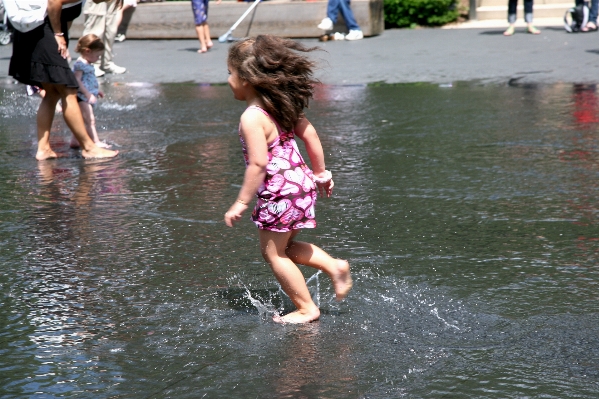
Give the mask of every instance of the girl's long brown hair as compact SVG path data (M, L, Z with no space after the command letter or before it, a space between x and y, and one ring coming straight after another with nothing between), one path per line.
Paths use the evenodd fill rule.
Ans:
M319 49L318 47L308 48L294 41L270 35L260 35L254 38L249 38L232 44L229 49L228 60L229 68L233 68L241 79L246 80L256 91L262 100L265 109L280 125L286 131L291 131L303 114L303 110L309 106L309 100L313 97L314 86L319 82L312 77L315 63L302 54Z

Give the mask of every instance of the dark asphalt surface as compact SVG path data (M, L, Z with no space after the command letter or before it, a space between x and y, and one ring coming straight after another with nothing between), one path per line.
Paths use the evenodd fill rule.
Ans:
M446 83L477 80L483 83L501 83L516 79L521 83L596 83L599 79L599 33L568 34L561 27L544 27L541 35L530 35L521 30L511 37L502 36L503 29L444 29L386 30L381 35L354 42L344 41L319 42L315 39L302 40L309 46L318 45L327 51L313 53L320 61L317 75L324 84L360 84L376 82L398 83L419 82ZM225 83L227 78L226 59L228 44L217 43L209 53L197 54L198 43L193 40L130 40L115 44L116 64L129 68L125 75L107 75L106 81L115 81L159 83L178 82ZM7 74L12 45L0 47L0 79L10 79ZM77 56L73 51L75 42L71 41L72 56Z

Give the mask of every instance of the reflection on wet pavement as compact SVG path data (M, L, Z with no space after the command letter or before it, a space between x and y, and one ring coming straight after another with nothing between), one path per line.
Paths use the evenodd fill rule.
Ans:
M319 229L301 233L352 264L356 286L345 303L335 303L329 280L313 276L309 284L323 311L321 321L304 326L276 326L268 317L278 307L290 306L260 256L255 228L248 220L231 230L221 221L243 178L243 163L236 130L243 104L234 101L227 86L180 84L175 85L119 84L109 87L97 114L100 135L122 152L116 160L84 160L69 147L70 133L60 118L56 118L52 139L63 159L35 162L35 113L40 99L27 97L20 86L5 85L0 95L0 182L2 197L0 208L0 397L148 397L373 398L408 397L421 398L596 397L599 372L597 295L599 132L597 88L591 85L499 86L457 82L450 87L423 85L320 86L308 115L321 136L336 183L335 196L318 204Z

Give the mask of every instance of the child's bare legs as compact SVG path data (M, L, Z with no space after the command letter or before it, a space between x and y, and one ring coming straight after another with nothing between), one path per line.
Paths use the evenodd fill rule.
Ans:
M41 160L57 157L55 152L51 150L49 142L49 137L57 101L60 97L62 103L64 120L79 142L82 148L82 154L84 158L98 158L113 157L117 155L118 151L103 149L96 146L87 133L77 101L76 89L67 87L63 85L44 83L43 87L46 91L46 95L43 100L38 111L37 119L38 131L38 151L36 155L36 159Z
M205 31L205 29L206 23L202 23L204 24L196 25L196 31L201 47L199 51L198 49L198 53L202 53L207 52L208 47L207 46Z
M292 241L300 230L295 230L290 238L286 252L287 256L295 263L315 268L323 271L331 278L335 292L337 301L343 300L348 294L352 287L352 281L350 271L349 263L345 260L333 258L322 249L312 244L298 241Z
M211 39L209 27L208 23L206 22L204 25L204 31L207 49L209 49L213 47L213 43Z
M264 258L269 264L275 276L281 285L282 288L292 301L297 308L297 310L282 317L277 316L272 319L279 323L307 323L318 319L320 315L320 311L313 301L309 292L303 275L294 262L290 259L286 253L287 246L292 235L292 232L286 233L272 232L264 230L259 230L259 235L262 254Z
M97 146L103 148L110 148L111 146L100 141L98 134L96 129L95 118L92 105L86 102L78 102L83 118L87 133Z

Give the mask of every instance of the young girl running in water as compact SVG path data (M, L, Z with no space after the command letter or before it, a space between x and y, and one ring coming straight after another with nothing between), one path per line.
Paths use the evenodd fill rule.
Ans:
M248 107L241 116L239 130L246 166L243 184L236 200L225 215L225 223L230 227L242 217L255 194L258 199L250 219L258 226L261 251L282 288L298 309L284 316L274 316L273 321L280 323L306 323L319 319L320 311L312 299L302 274L296 263L322 270L331 277L338 302L345 298L352 286L348 261L333 258L320 248L312 244L295 240L300 228L316 228L314 205L318 195L330 197L334 185L331 173L325 169L324 153L317 133L303 113L313 94L315 81L312 77L314 63L301 53L314 50L293 41L267 35L261 35L231 44L228 57L229 84L236 99L247 103ZM309 169L299 151L293 136L303 139L313 170Z
M73 71L79 86L77 94L77 99L83 118L88 135L98 147L105 148L109 148L112 146L100 141L96 128L93 108L97 102L97 97L104 98L104 93L100 91L93 64L102 56L105 47L101 39L94 34L87 34L79 39L75 50L82 55L76 61L73 66ZM74 137L71 141L71 147L79 147L79 144Z

